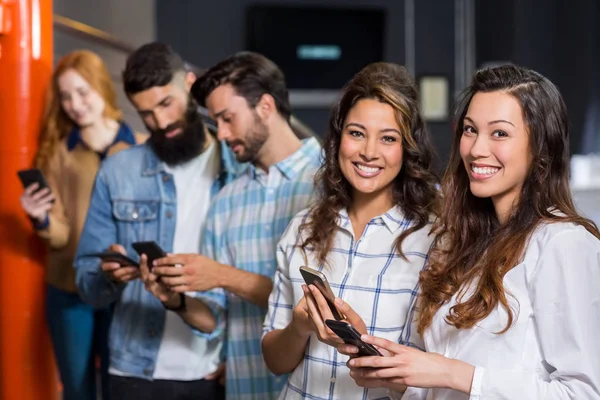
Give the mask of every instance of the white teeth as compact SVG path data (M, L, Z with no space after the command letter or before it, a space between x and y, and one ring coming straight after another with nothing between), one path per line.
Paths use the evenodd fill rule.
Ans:
M487 175L491 175L499 171L499 168L489 167L476 167L472 166L472 171L478 174Z
M378 171L379 169L380 168L374 167L370 167L363 165L359 164L355 164L359 169L365 172L370 173L374 173Z

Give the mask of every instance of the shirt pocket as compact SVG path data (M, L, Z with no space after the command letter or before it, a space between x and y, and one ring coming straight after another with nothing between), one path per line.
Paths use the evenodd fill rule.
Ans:
M135 241L154 240L158 237L157 231L158 227L158 222L157 224L159 205L158 201L143 201L121 200L116 200L113 204L113 216L117 222L118 230L118 236L124 244L129 245Z

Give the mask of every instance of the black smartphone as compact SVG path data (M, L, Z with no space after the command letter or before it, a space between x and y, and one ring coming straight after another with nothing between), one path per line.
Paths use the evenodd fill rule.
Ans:
M361 340L361 335L353 326L346 322L342 321L328 320L324 321L328 327L335 333L347 344L356 346L359 350L358 355L359 357L370 356L382 356L382 354L373 346Z
M17 173L20 179L24 189L30 186L34 183L38 183L38 189L35 191L37 192L45 188L49 188L46 180L41 170L36 168L31 168L33 169L29 169L19 170ZM51 201L54 202L54 200Z
M152 241L143 241L141 242L136 242L132 243L132 246L136 252L140 255L145 254L147 257L147 264L149 269L152 269L153 263L156 260L167 256L167 254L156 242Z
M119 264L122 266L130 266L139 267L139 263L124 255L120 253L107 251L107 252L94 253L85 255L85 257L97 257L101 259L105 262L114 262Z
M325 298L330 308L334 318L337 320L342 320L346 318L337 308L335 304L335 296L332 291L324 274L318 271L306 266L301 266L299 269L302 276L304 280L307 285L313 285L318 288Z

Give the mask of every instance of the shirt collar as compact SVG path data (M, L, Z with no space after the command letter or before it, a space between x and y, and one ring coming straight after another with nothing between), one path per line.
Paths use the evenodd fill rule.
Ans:
M304 140L303 138L301 148L283 160L273 165L271 168L276 168L283 176L289 180L293 180L306 166L308 164L314 161L314 154L320 154L322 148L316 138L309 138ZM253 165L248 165L248 171L251 179L257 179L258 168Z
M131 145L135 145L136 143L135 137L133 132L129 126L125 122L121 122L116 136L113 142L110 147L119 142L123 142ZM72 151L79 143L83 143L80 130L78 127L74 127L68 136L67 141L67 147L68 151Z
M395 206L383 214L372 219L368 224L386 226L390 233L394 233L401 228L406 229L412 222L405 218L400 206ZM346 209L341 209L338 214L338 226L343 229L348 229L350 224L350 219Z

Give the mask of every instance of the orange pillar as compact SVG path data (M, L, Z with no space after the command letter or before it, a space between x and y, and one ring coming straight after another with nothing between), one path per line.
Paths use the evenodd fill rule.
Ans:
M52 71L53 41L53 19L52 0L0 0L0 400L36 400L57 398L57 381L50 343L45 322L44 307L45 287L44 280L45 246L35 236L19 202L22 189L16 173L20 169L30 167L36 150L43 107L44 93Z

